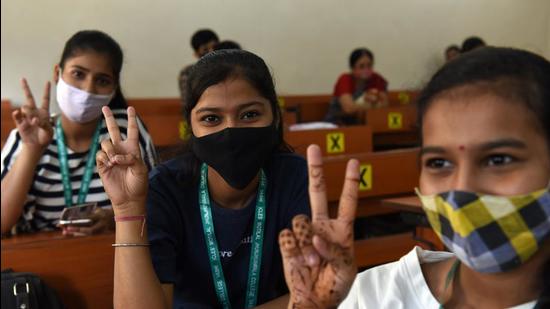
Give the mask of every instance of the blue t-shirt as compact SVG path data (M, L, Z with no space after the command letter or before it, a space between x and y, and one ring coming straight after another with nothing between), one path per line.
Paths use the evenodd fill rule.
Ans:
M174 308L205 308L220 307L215 292L200 214L198 199L198 181L192 181L192 173L184 163L188 156L182 156L160 165L151 173L147 206L148 234L153 265L160 282L174 284ZM284 277L282 262L278 244L278 234L282 229L290 227L292 218L298 214L310 214L307 186L307 165L303 158L293 154L275 154L264 167L268 183L267 190L266 221L262 254L258 299L258 305L288 293ZM211 200L212 214L223 270L230 299L233 308L244 308L251 246L251 238L256 202L256 197L245 207L237 210L219 207Z

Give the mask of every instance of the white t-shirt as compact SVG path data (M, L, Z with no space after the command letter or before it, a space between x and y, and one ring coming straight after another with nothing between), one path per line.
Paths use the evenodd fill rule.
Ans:
M424 278L420 265L424 263L433 263L451 258L454 254L447 252L427 251L417 246L398 261L373 268L358 274L347 297L338 308L389 308L393 309L408 308L416 308L423 309L440 308L440 304L432 294ZM509 309L527 309L534 308L536 301L532 301L521 305L515 306Z

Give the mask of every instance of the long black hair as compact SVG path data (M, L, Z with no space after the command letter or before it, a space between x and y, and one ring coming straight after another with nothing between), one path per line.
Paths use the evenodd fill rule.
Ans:
M76 33L67 41L63 50L59 64L60 68L63 69L67 60L80 54L91 51L105 55L109 58L115 80L117 85L115 94L109 104L110 109L126 109L128 105L122 93L120 85L120 78L123 62L123 53L121 48L115 40L105 33L97 30L84 30Z
M493 94L499 96L516 103L522 104L531 111L537 120L535 125L541 129L550 149L550 62L541 56L526 51L509 48L483 47L463 55L442 67L433 77L421 93L417 101L418 105L418 122L420 129L426 111L435 98L453 89L463 86L481 86L489 90Z
M422 122L427 110L434 99L443 95L447 92L462 86L473 86L483 87L495 95L505 98L511 103L522 104L531 112L536 120L534 124L545 138L550 150L550 62L541 56L526 51L509 48L483 47L464 54L442 67L432 78L421 94L418 99L418 124L422 129ZM550 261L546 261L542 271L543 289L536 308L545 308L550 307Z

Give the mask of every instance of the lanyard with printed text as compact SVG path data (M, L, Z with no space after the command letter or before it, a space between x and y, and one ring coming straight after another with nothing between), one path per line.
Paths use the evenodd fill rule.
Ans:
M460 260L456 259L454 263L452 264L451 268L448 273L446 278L444 287L443 291L445 292L447 289L449 285L451 285L454 279L456 272L458 269L460 265ZM439 309L444 309L443 303L442 305L441 303Z
M73 206L72 189L70 178L67 149L65 142L63 129L61 123L61 118L58 118L56 125L58 156L64 190L65 206L69 207ZM92 139L92 143L86 158L86 164L78 196L77 205L84 203L88 192L91 180L95 167L95 155L98 149L100 130L102 126L102 120L98 124Z
M207 183L207 175L208 169L207 165L203 163L201 167L201 174L199 188L199 202L202 222L215 289L218 299L223 308L231 308L229 297L221 263L219 251L214 229ZM253 226L252 242L246 293L246 297L245 308L251 308L256 306L257 300L262 250L265 222L266 194L267 180L264 172L260 169L260 178L255 215Z

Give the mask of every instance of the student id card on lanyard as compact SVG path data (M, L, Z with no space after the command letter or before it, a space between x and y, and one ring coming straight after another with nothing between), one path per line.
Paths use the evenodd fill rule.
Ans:
M61 123L61 118L58 118L56 123L58 156L60 167L64 192L65 203L66 207L73 207L72 190L72 186L71 186L68 160L68 156L63 129ZM92 139L92 143L88 152L86 160L86 164L80 188L76 205L83 204L85 201L88 193L91 180L95 166L95 154L97 153L99 142L99 136L103 121L101 120L98 124Z
M208 169L207 165L203 163L201 167L201 171L199 187L199 203L204 234L207 247L210 264L214 285L218 300L224 309L231 308L226 282L224 276L220 258L219 250L215 234L207 182L207 175ZM260 179L252 235L252 242L249 266L246 294L245 308L251 308L256 306L257 301L260 271L265 224L266 195L267 181L264 171L260 169Z

